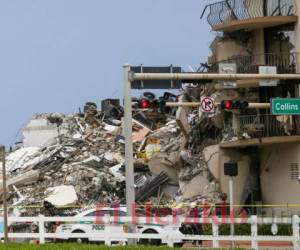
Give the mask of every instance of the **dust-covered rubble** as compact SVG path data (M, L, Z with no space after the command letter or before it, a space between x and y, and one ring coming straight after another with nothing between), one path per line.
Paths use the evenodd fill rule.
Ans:
M57 207L75 207L94 205L101 203L111 204L115 202L125 203L125 176L124 143L122 113L122 107L118 105L116 116L100 111L95 103L87 103L84 107L84 112L68 115L56 113L35 115L30 122L30 130L27 125L23 132L26 137L26 145L18 146L8 153L6 158L7 164L8 201L10 205L18 205L22 213L29 214L27 207L34 205L41 206L49 203ZM203 152L206 146L217 144L218 139L215 135L219 133L219 129L210 122L210 118L201 118L195 110L190 113L189 120L191 130L189 140L182 132L175 119L174 112L166 114L157 110L147 111L134 108L133 129L134 161L136 197L138 203L148 202L173 206L181 202L190 202L195 201L201 203L205 200L217 203L220 192L218 184L207 165ZM142 121L135 115L142 112L144 117ZM41 137L41 133L50 129L51 133ZM146 124L154 124L151 128Z

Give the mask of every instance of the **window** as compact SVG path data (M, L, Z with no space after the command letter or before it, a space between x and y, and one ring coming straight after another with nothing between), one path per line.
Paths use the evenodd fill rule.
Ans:
M104 216L110 214L108 210L99 210L91 212L84 216L87 217Z
M126 216L126 212L118 210L114 211L115 210L96 210L98 211L94 211L89 213L84 216L87 217L94 217L96 216L101 217L106 215L115 216L125 217Z
M111 210L110 212L110 216L114 216L125 217L126 216L126 212L118 210Z

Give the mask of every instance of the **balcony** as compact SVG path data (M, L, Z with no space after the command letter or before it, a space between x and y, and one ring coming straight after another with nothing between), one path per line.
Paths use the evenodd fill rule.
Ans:
M281 74L290 73L296 73L297 61L297 53L280 53L276 54L270 53L266 53L264 54L250 55L244 56L240 55L234 56L226 60L220 61L215 63L210 67L209 71L213 73L219 72L219 65L223 63L228 64L235 64L236 66L237 73L259 73L259 66L277 66L277 73ZM263 61L265 63L259 63Z
M209 12L207 18L208 22L212 27L213 30L218 31L230 32L242 29L246 29L250 30L278 26L297 22L298 18L295 14L295 7L294 0L227 0L207 5L203 11L201 17L202 19L208 8Z
M235 148L251 146L257 146L283 143L294 142L300 142L300 121L297 117L293 116L286 116L264 115L259 114L253 115L240 116L239 125L236 129L232 129L232 133L237 140L231 140L220 143L222 148Z
M237 135L242 135L245 133L251 138L273 137L278 136L283 136L300 135L299 125L296 124L296 119L292 116L285 116L265 115L261 115L257 114L259 115L240 116L240 123L239 128L235 131Z

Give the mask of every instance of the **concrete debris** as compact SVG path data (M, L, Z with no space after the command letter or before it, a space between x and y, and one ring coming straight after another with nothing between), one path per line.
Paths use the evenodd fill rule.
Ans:
M46 194L50 194L44 200L54 205L55 206L64 206L75 205L78 199L76 192L73 186L69 185L63 185L61 186L60 186L49 188L46 190Z
M48 114L47 116L39 115L35 116L25 127L23 130L23 145L26 147L40 147L44 146L54 138L55 138L66 131L64 131L65 127L62 124L61 120L58 122L54 122L57 121L53 117L58 117L61 119L63 115L57 114Z
M157 194L158 188L162 185L168 181L168 176L163 172L162 172L157 176L155 177L150 181L143 186L139 191L136 196L136 201L140 202L141 201L146 201L149 197L154 195Z
M6 159L6 165L7 171L12 172L16 171L21 168L26 168L26 167L31 165L35 163L31 160L36 158L36 156L40 155L40 152L39 147L25 147L17 150L8 155Z
M115 202L125 203L125 170L123 124L122 120L123 110L116 99L107 99L102 104L104 110L99 111L96 104L91 102L86 103L82 112L70 115L56 114L41 114L34 117L24 129L23 133L25 142L22 147L7 154L7 163L8 187L10 194L8 200L9 204L28 205L42 205L46 203L54 212L53 207L80 205L95 205L99 203L111 204ZM210 155L219 149L214 147L220 140L221 131L218 126L215 117L198 114L199 109L185 110L184 115L176 115L176 110L156 105L154 100L164 99L151 99L149 108L138 106L149 104L148 102L142 103L138 100L138 105L133 107L133 142L135 159L134 166L136 197L137 202L149 202L172 205L182 202L203 202L203 199L212 202L219 202L220 191L215 169L216 159ZM178 122L178 117L184 120L185 133ZM23 214L29 214L25 208L19 211ZM142 97L148 99L152 96L147 93ZM52 130L40 138L43 131ZM174 99L174 95L164 97ZM44 125L39 126L42 120ZM186 95L186 99L192 98ZM54 127L56 132L52 134Z
M146 157L149 159L151 159L152 156L156 153L160 152L161 148L161 145L159 144L148 144L145 148Z
M119 165L114 166L109 169L113 176L115 177L116 181L122 182L125 181L125 177L120 171L120 170L122 166L122 164L117 164Z
M34 184L39 180L40 171L38 170L31 170L26 172L21 175L20 174L12 176L7 181L7 186L20 186ZM3 191L2 184L2 180L0 183L1 187L0 188L0 193L4 192Z
M10 193L9 204L14 204L14 199L20 200L18 195L13 189L13 185L17 188L19 193L25 197L19 205L25 205L42 204L47 197L46 193L49 188L59 187L64 185L71 186L75 191L77 198L75 202L68 202L68 204L94 204L102 202L112 202L115 200L124 200L124 173L121 173L116 177L110 168L117 165L121 166L124 162L124 144L115 141L115 136L105 129L108 123L101 121L101 112L92 108L84 107L89 112L85 114L80 113L72 115L56 115L55 117L51 114L43 114L33 117L33 119L44 120L54 123L61 132L57 136L52 138L52 142L35 147L28 147L24 146L12 152L7 155L7 182ZM42 132L37 129L28 137L26 133L27 139L31 140L31 136L35 138ZM119 125L110 125L121 129L120 122ZM40 130L45 130L41 126Z
M144 140L145 137L149 134L150 130L147 128L143 128L137 131L137 132L133 134L133 138L132 139L133 143L139 142L143 140Z
M162 171L164 171L170 179L174 181L178 181L178 171L175 167L176 161L175 163L169 160L168 154L164 153L158 153L149 160L148 164L150 171L152 174L157 175Z

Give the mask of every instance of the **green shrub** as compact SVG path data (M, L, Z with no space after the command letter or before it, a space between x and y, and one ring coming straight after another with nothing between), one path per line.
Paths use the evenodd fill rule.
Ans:
M235 235L242 236L243 236L251 235L251 225L249 224L236 224L234 228L235 230ZM291 225L283 224L278 224L278 231L277 235L285 236L289 236L292 235L292 227ZM263 225L259 225L258 228L258 235L273 235L271 231L271 226L270 224L267 224ZM230 225L228 224L220 224L219 227L219 235L224 235L222 236L230 235ZM212 228L211 224L204 224L203 227L203 234L206 235L212 235Z
M292 234L292 227L291 225L283 224L278 224L278 231L277 235L286 236L291 236ZM267 224L263 225L259 225L258 228L258 235L273 235L271 231L271 226L270 224Z

